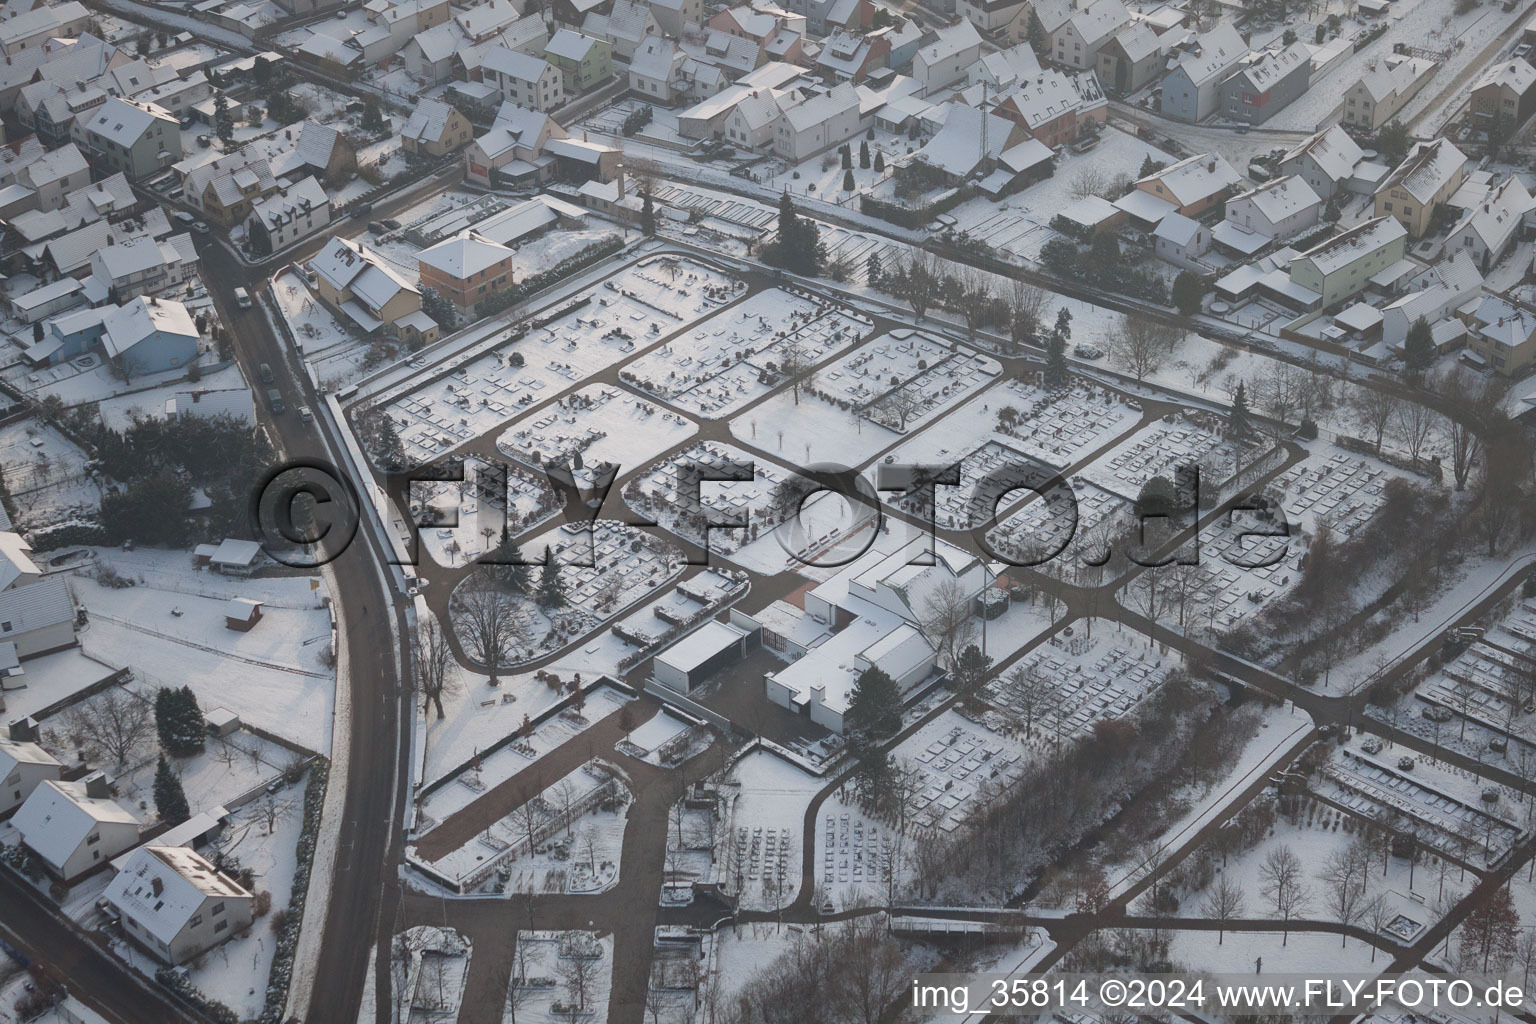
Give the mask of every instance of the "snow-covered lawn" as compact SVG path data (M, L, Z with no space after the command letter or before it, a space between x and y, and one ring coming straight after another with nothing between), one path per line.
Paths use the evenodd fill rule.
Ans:
M794 902L802 882L802 843L805 811L812 797L824 786L823 781L776 755L760 749L739 760L729 779L739 787L726 811L718 836L724 847L717 851L724 886L740 894L740 906L765 911Z
M6 488L22 521L18 525L26 529L36 529L75 519L90 519L100 510L101 490L88 471L89 456L54 427L37 419L27 418L0 427L0 470L3 474Z
M576 1007L584 1019L606 1020L612 978L613 958L613 936L584 931L539 931L521 930L517 933L515 961L509 984L509 999L517 999L519 1006L504 1010L503 1020L508 1024L550 1024L571 1018L563 1007Z
M1320 965L1326 965L1329 972L1373 973L1387 969L1391 962L1391 955L1377 954L1375 967L1371 959L1372 947L1357 940L1347 940L1341 945L1340 936L1329 933L1292 932L1287 938L1279 932L1265 932L1173 930L1167 933L1171 937L1170 959L1183 969L1217 973L1253 974L1260 957L1264 973L1317 972Z
M83 651L108 665L133 668L138 679L151 685L190 686L204 707L224 706L251 723L316 752L329 752L335 673L323 660L330 644L331 622L312 577L231 578L192 568L190 553L140 550L135 552L103 552L100 559L139 584L123 588L107 587L83 575L75 575L70 584L90 615L90 627L80 635ZM263 601L263 617L249 632L238 632L225 626L224 607L232 596Z
M427 553L440 565L455 567L466 565L497 546L503 527L515 536L542 521L555 512L559 504L545 474L507 463L495 468L481 459L470 457L463 460L463 481L423 481L411 483L411 514L420 525L418 534ZM506 493L497 496L492 488L504 466L506 473Z

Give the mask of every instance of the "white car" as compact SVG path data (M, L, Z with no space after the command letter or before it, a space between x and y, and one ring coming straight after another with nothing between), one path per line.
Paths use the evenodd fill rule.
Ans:
M311 409L306 406L301 406L298 411L301 421L307 424L313 422L313 415Z

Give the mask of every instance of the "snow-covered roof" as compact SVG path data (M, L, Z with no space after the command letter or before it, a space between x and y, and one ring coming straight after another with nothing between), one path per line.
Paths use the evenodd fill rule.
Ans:
M1382 63L1362 76L1358 84L1373 101L1377 103L1411 87L1418 78L1435 66L1435 62L1424 58L1406 58L1393 63Z
M1054 68L1045 68L1037 72L1032 78L1021 81L1006 97L1019 112L1026 127L1033 130L1069 112L1104 100L1096 74L1090 71L1070 75Z
M236 597L227 601L224 608L224 614L226 618L244 622L251 622L258 618L261 609L264 603L253 599Z
M729 648L740 643L746 632L738 627L716 620L709 620L699 628L656 655L656 662L670 667L685 674L699 668L711 658Z
M1473 84L1473 91L1489 87L1506 87L1512 90L1518 95L1522 95L1536 83L1536 68L1522 59L1514 59L1493 64L1486 68Z
M417 258L420 265L435 268L451 278L463 281L511 259L513 251L472 231L468 231L458 236L445 240L418 253Z
M1330 180L1337 182L1347 179L1364 156L1361 149L1341 126L1334 124L1318 132L1284 155L1282 165L1309 155L1319 168Z
M1199 222L1176 212L1169 212L1158 224L1153 233L1156 238L1179 247L1186 247L1192 243L1202 227Z
M1394 217L1384 216L1363 223L1328 240L1297 256L1297 260L1311 260L1321 274L1326 275L1351 263L1366 254L1407 236L1407 230Z
M158 332L195 338L199 337L194 321L184 305L178 301L167 299L155 299L148 296L138 296L106 315L103 321L104 332L102 343L109 356L116 357L126 352L139 342Z
M913 60L922 60L925 65L932 65L959 55L972 48L978 48L981 43L981 38L974 25L967 19L961 18L953 24L936 29L934 40L920 47Z
M1080 38L1090 45L1111 35L1130 21L1130 15L1121 0L1096 0L1089 5L1078 10L1069 18L1069 22Z
M86 781L44 780L18 809L11 822L21 834L27 846L55 870L59 870L98 825L105 823L142 824L137 817L110 798L88 797Z
M537 83L551 66L546 60L517 51L498 44L492 47L482 58L481 67L483 71L490 71L522 82Z
M1180 206L1185 206L1202 200L1239 182L1241 178L1220 154L1199 154L1185 159L1141 179L1137 183L1159 181Z
M1143 19L1137 19L1119 30L1114 38L1121 48L1127 60L1135 63L1157 54L1161 50L1162 45L1157 32L1149 22Z
M10 531L0 532L0 590L9 589L21 576L38 576L41 572L31 557L31 547L20 534Z
M1006 88L1040 72L1041 66L1037 56L1027 43L1022 43L1011 48L987 54L974 64L968 72L969 81L973 83L985 80L1000 88Z
M1298 42L1280 51L1266 50L1254 55L1238 72L1244 76L1254 91L1267 92L1298 68L1310 67L1310 58L1305 45Z
M1150 193L1139 189L1134 189L1112 203L1116 208L1126 213L1136 220L1146 223L1155 224L1176 211L1177 205Z
M252 204L252 215L270 227L277 227L292 220L296 216L309 211L329 208L329 196L318 179L311 175L285 189Z
M792 128L797 132L823 124L851 108L856 110L859 105L859 93L851 83L843 82L824 92L809 96L804 101L784 109L783 116Z
M1536 330L1536 311L1522 304L1518 304L1499 296L1487 296L1480 303L1474 316L1479 325L1478 334L1492 343L1507 347L1516 347L1525 343Z
M401 133L402 137L424 142L435 142L441 139L454 112L451 106L441 101L423 98L417 104Z
M1501 251L1513 233L1519 229L1526 214L1536 207L1536 201L1517 177L1512 175L1490 191L1482 202L1465 211L1450 233L1455 237L1468 230L1474 232L1486 248L1494 252Z
M35 743L11 740L0 736L0 779L7 778L18 765L27 764L58 767L62 764L50 754Z
M114 96L101 106L89 120L87 130L93 134L130 149L157 120L179 130L179 121L168 111L156 105Z
M918 159L951 175L963 178L972 173L984 160L997 158L1008 146L1010 134L1017 128L1012 122L995 114L982 112L976 108L959 104L954 104L943 126L917 154ZM985 134L985 151L982 143Z
M328 167L337 144L341 139L341 133L333 127L305 119L301 126L295 148L299 161L304 165L322 172Z
M170 944L209 898L249 898L251 894L232 879L221 873L198 852L183 846L148 845L132 851L126 858L120 871L107 886L103 897L124 916L136 922L142 930L161 943Z
M56 625L74 619L74 604L63 577L53 576L23 586L0 591L0 621L12 622L13 633L23 633Z
M681 52L674 41L660 36L650 36L641 43L631 59L630 68L632 73L641 77L663 81L670 81L674 69L683 58Z
M565 59L578 62L584 58L599 41L583 34L567 29L562 28L550 39L545 49L546 56L551 55Z
M1212 79L1222 75L1249 52L1249 48L1232 24L1223 22L1210 31L1200 35L1194 47L1177 59L1176 69L1184 74L1197 87Z
M88 171L88 164L76 145L72 141L59 148L48 152L27 166L20 177L33 188L40 188L44 185L73 174L82 173Z
M1421 204L1430 203L1438 191L1456 178L1466 164L1467 157L1447 139L1439 138L1430 143L1418 143L1406 158L1378 188L1378 192L1398 188L1407 192Z
M1289 175L1272 180L1228 200L1228 206L1243 201L1252 201L1255 207L1272 223L1277 223L1294 214L1321 204L1321 200L1310 186L1300 177Z

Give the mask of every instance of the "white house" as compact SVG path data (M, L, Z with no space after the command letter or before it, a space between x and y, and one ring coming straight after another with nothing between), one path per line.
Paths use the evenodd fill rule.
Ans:
M496 88L504 100L535 111L546 112L560 107L565 101L563 77L559 69L546 60L500 46L493 46L481 61L482 80Z
M1247 58L1250 49L1230 23L1222 23L1212 30L1199 36L1195 44L1179 56L1176 64L1163 80L1161 112L1170 117L1191 122L1199 121L1216 112L1220 104L1220 87L1231 71Z
M1156 253L1159 258L1173 265L1199 270L1207 269L1198 258L1210 249L1212 240L1211 231L1202 223L1175 212L1169 212L1153 231Z
M278 253L302 239L329 226L332 218L332 209L329 195L316 177L309 176L296 183L252 204L252 212L247 221L247 232L252 239L263 238L267 252Z
M1298 176L1319 196L1325 200L1346 189L1363 159L1363 150L1339 125L1335 124L1316 133L1284 155L1279 168L1284 174Z
M1245 231L1273 240L1290 238L1318 223L1324 202L1302 178L1289 175L1273 180L1227 200L1225 208L1225 222Z
M61 576L44 577L30 557L30 546L15 532L0 533L0 646L12 645L18 658L23 659L74 645L75 605Z
M4 778L4 785L0 789L0 816L9 815L26 800L39 785L46 781L57 781L61 778L62 764L36 744L0 738L0 778Z
M1491 189L1483 200L1465 211L1451 231L1443 250L1447 253L1463 252L1469 254L1479 267L1486 271L1504 255L1519 236L1526 216L1536 207L1536 202L1517 176L1513 175Z
M1080 69L1096 69L1098 51L1131 21L1131 17L1121 0L1096 0L1094 2L1074 11L1064 24L1049 36L1050 52L1058 63Z
M929 95L947 86L965 80L971 67L980 58L982 41L974 25L963 18L953 24L937 29L934 38L920 46L912 61L912 77L921 83L924 95Z
M139 840L141 823L137 817L110 797L104 775L98 771L77 782L46 780L38 785L12 818L12 825L21 833L23 844L52 875L68 883L108 864L111 858L135 846Z
M782 158L799 161L850 138L861 129L861 104L858 89L852 83L844 82L824 91L798 89L780 98L781 113L774 126L774 153Z
M147 845L132 852L107 887L103 898L119 913L124 933L157 959L172 966L185 963L248 928L253 918L253 895L195 851L186 847Z
M1413 323L1422 318L1432 325L1449 318L1461 307L1482 292L1483 279L1472 255L1463 250L1449 255L1438 263L1421 271L1406 283L1407 292L1383 309L1382 340L1390 349L1402 346Z

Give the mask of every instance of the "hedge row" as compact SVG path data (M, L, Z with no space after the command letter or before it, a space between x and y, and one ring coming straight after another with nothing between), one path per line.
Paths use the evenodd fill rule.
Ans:
M476 310L479 318L493 315L513 306L544 289L623 249L626 243L619 235L610 235L585 247L548 270L529 276L479 303Z
M302 831L297 846L297 861L288 913L277 929L277 947L267 987L263 1012L259 1018L259 1024L280 1024L289 991L297 943L301 928L316 842L319 834L329 768L328 760L317 759L310 767L304 798Z

